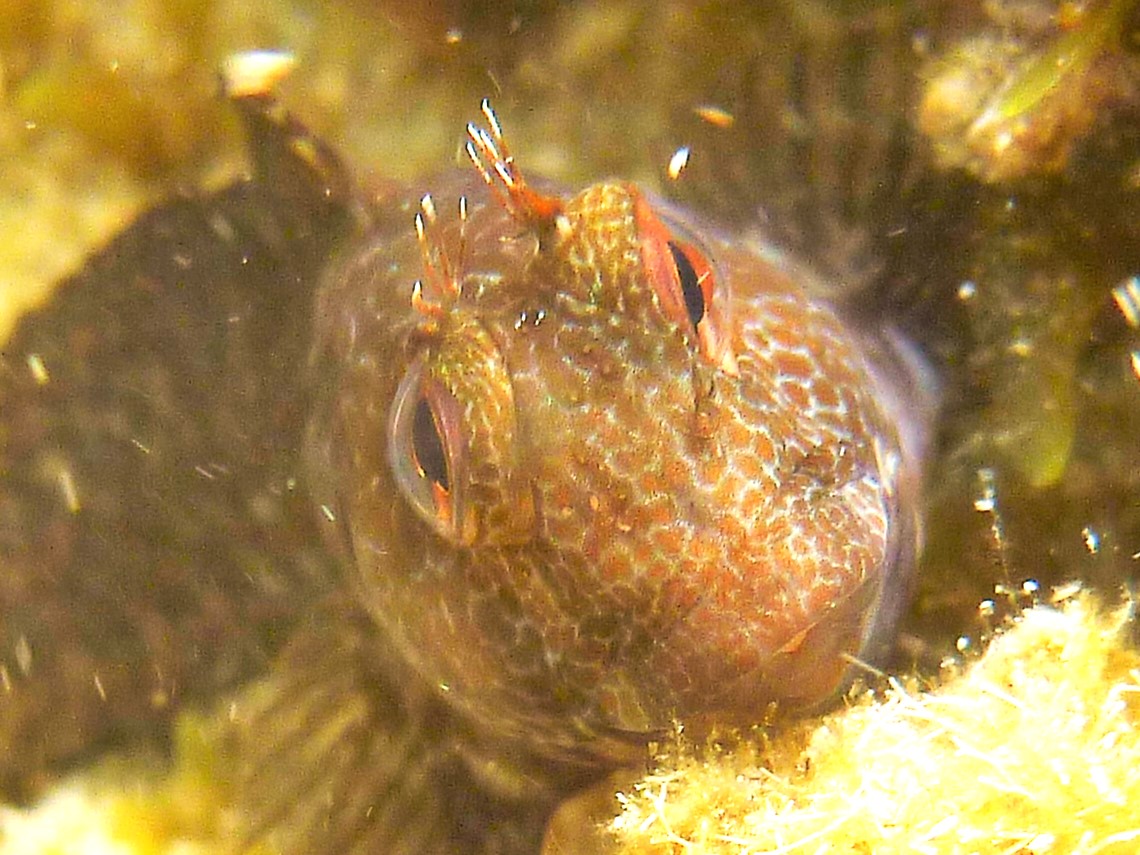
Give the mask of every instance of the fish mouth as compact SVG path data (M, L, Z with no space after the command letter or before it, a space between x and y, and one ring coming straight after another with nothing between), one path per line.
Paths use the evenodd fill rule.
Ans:
M699 601L662 636L653 655L638 665L638 673L607 677L604 687L608 719L620 728L648 732L668 727L671 722L707 718L743 727L765 721L775 712L779 717L802 715L826 708L846 690L860 670L861 657L867 643L867 627L873 622L882 588L879 578L865 578L824 612L770 643L756 638L751 652L740 650L749 634L738 624L717 630L709 619L713 606ZM747 615L734 615L732 621L745 622ZM740 659L738 668L729 661L730 656ZM708 631L694 636L694 626ZM862 670L873 671L871 664L863 664Z
M881 585L876 580L864 579L859 585L822 615L794 633L758 667L728 682L722 696L723 714L753 722L766 706L775 705L780 715L802 715L827 707L847 689L858 669L869 617L873 614Z

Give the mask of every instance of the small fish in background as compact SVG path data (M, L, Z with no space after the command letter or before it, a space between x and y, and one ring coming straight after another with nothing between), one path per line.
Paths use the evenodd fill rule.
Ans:
M439 179L431 197L392 189L365 198L333 152L281 109L267 90L278 66L258 54L229 69L230 93L249 130L253 177L211 194L174 199L147 212L20 324L4 353L0 530L6 571L0 584L2 781L10 794L32 793L53 770L114 742L162 738L174 710L236 692L234 736L251 839L268 833L289 852L535 852L558 801L616 767L639 762L647 741L680 720L737 723L826 704L849 679L852 659L881 657L905 601L919 539L918 495L929 408L908 409L907 360L886 337L851 327L812 293L820 284L806 264L757 252L627 182L600 182L574 194L525 178L489 105L468 131L472 169Z

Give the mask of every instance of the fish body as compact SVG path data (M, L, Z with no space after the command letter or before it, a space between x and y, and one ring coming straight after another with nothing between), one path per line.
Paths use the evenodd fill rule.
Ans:
M425 203L407 197L401 207L420 212L418 232L366 237L327 278L317 300L311 368L321 380L305 453L317 502L330 511L326 535L354 569L352 584L381 637L470 731L468 765L498 773L470 775L502 793L535 777L576 782L636 757L636 748L678 720L755 721L772 702L785 711L815 708L838 693L856 659L878 658L898 616L918 545L917 492L924 428L897 381L912 369L889 341L851 326L812 292L823 290L807 268L763 245L736 241L624 181L601 182L577 192L529 187L502 143L497 117L487 109L488 129L471 129L472 154L483 173L459 177Z
M615 767L637 761L646 742L676 721L752 722L768 711L815 709L842 689L854 659L878 656L900 611L918 544L917 502L927 410L909 411L905 367L889 337L850 325L815 293L824 290L807 267L754 240L736 240L623 181L604 181L574 193L527 182L506 148L496 116L485 106L486 127L469 128L475 170L443 180L431 201L401 190L366 199L353 190L338 162L263 96L237 99L253 131L256 204L221 195L199 202L192 216L236 249L214 278L226 287L181 278L197 257L174 249L190 226L161 212L133 228L157 270L111 246L115 274L64 287L91 305L123 283L173 299L189 290L218 346L172 387L159 341L139 353L128 341L91 335L144 380L142 410L168 426L214 420L223 427L130 459L125 485L84 487L99 463L59 418L24 417L54 386L23 377L4 405L19 407L39 480L56 486L80 478L80 494L106 498L112 512L64 504L50 530L67 542L98 528L87 585L109 592L104 611L125 627L120 647L100 629L65 639L73 581L42 595L15 588L0 601L6 628L25 609L40 610L35 669L28 668L7 736L32 737L54 725L37 717L82 672L110 661L123 677L110 718L127 720L146 695L140 673L177 674L190 699L268 672L260 694L241 703L238 744L253 835L276 833L287 851L535 852L549 813L563 796ZM124 448L151 442L117 403L131 392L107 373L89 375L72 349L46 361L82 400L114 403L91 437ZM148 545L126 571L107 540L117 529L137 536L216 522L225 553L168 557L170 543ZM186 502L183 477L198 465L239 490ZM5 771L16 779L79 748L75 740L47 738L48 754ZM107 710L85 696L72 703L93 721L81 742L114 732ZM92 556L77 551L49 564L52 580L81 575ZM220 616L219 638L246 637L249 650L206 644L204 616ZM6 370L19 374L32 351L18 334ZM192 608L156 589L166 565ZM134 530L130 511L141 502L163 525ZM14 543L36 524L13 512L4 531ZM35 577L34 550L15 543L18 572ZM270 360L272 378L256 377L248 358ZM254 329L266 338L248 350L239 331ZM263 254L270 262L256 277L242 271ZM22 492L7 462L5 495ZM8 629L10 650L28 635ZM79 325L60 339L74 349ZM275 606L255 622L256 604Z
M306 495L294 488L308 398L295 369L305 361L313 285L338 237L350 230L351 214L343 199L343 178L326 158L308 162L294 147L322 152L300 127L263 105L246 110L258 178L239 181L215 193L176 197L148 211L56 288L50 305L23 318L0 355L0 752L0 787L7 795L28 795L47 771L109 744L165 733L164 723L182 705L209 699L263 671L297 619L298 603L316 601L336 585L336 570L319 542Z

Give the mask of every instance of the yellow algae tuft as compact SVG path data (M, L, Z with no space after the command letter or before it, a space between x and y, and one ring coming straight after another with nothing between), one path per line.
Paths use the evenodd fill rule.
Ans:
M1133 604L1107 611L1084 593L1058 607L1039 606L1022 613L980 659L929 693L894 682L879 700L866 696L849 708L763 741L747 740L727 752L714 748L697 751L680 740L661 756L659 767L622 795L623 811L610 825L623 853L864 852L887 853L1125 853L1140 847L1140 721L1140 653L1128 644Z
M203 855L234 851L239 824L231 809L223 724L211 718L187 714L180 718L176 729L173 765L142 755L107 760L54 787L41 801L27 809L0 808L0 855ZM245 849L247 855L270 855L266 848Z
M92 246L111 237L142 207L147 195L141 186L114 162L93 160L90 151L58 135L41 135L38 130L0 115L0 143L22 153L20 157L0 157L0 341L5 340L21 314L46 300L54 281L78 268Z

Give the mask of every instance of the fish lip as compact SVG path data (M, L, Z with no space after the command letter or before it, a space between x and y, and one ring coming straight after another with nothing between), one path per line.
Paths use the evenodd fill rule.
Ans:
M826 612L784 636L780 646L770 652L753 668L726 681L710 700L708 686L696 696L697 705L690 712L701 715L718 715L753 724L773 706L782 715L806 715L826 709L848 689L861 663L867 626L871 622L882 586L879 578L864 578Z

